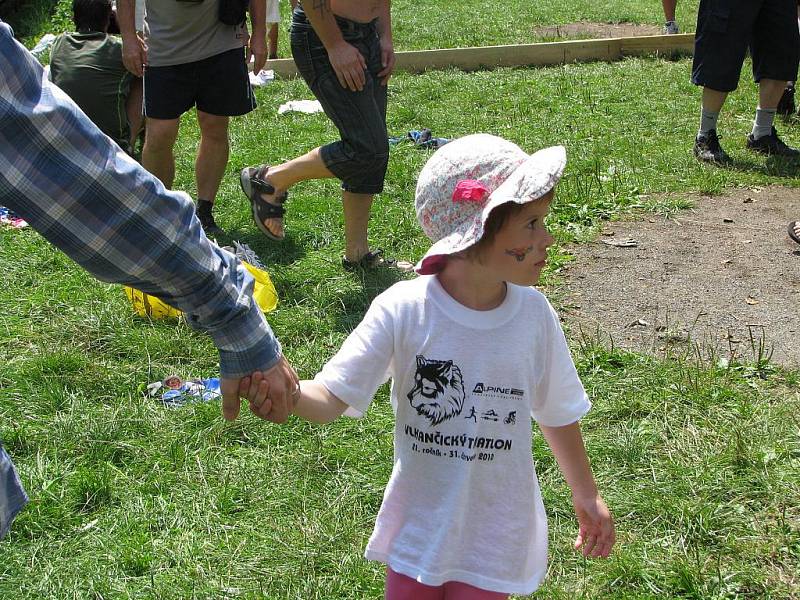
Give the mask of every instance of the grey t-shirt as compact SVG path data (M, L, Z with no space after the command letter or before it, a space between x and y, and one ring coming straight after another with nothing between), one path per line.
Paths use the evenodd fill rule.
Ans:
M155 67L183 64L204 59L232 49L244 46L247 39L247 26L227 26L218 20L219 0L146 0L145 37L148 47L148 64Z

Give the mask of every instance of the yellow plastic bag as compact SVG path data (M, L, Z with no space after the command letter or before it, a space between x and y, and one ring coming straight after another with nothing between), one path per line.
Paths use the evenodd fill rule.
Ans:
M183 312L167 304L158 298L144 293L137 289L126 286L124 288L126 295L131 303L136 314L141 317L149 317L155 320L180 317ZM267 272L243 261L243 264L255 279L253 297L264 314L272 311L277 307L278 301L277 293L273 283Z
M124 288L126 295L131 303L136 314L141 317L149 317L155 320L169 318L178 318L183 312L165 303L158 298L147 294L137 289L126 286Z
M273 311L277 307L278 301L277 293L273 283L267 272L243 261L243 264L253 276L255 280L253 294L253 298L261 309L265 314Z

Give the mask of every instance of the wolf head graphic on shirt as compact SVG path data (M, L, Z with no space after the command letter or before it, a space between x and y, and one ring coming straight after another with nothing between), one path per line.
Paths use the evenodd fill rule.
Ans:
M418 354L415 378L415 385L407 395L411 405L419 414L429 419L432 425L437 425L448 419L461 413L465 397L463 381L460 369L451 361L430 360Z

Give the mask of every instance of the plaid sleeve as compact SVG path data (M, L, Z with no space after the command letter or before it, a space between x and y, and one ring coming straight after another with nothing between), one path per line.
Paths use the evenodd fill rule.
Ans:
M166 190L158 179L148 173L96 128L66 94L45 79L41 65L13 38L10 27L0 20L0 203L16 211L47 239L100 280L134 286L184 311L191 326L209 332L220 352L220 370L223 377L237 377L275 365L280 356L280 346L252 297L253 279L239 261L207 240L195 215L192 201L184 194Z

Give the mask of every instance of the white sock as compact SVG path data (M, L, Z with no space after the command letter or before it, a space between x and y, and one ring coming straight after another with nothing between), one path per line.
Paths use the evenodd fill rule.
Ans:
M701 107L701 113L700 126L697 136L705 136L712 130L716 130L719 112L712 112Z
M758 107L756 113L752 131L752 136L754 140L771 134L776 113L776 109L765 109Z

